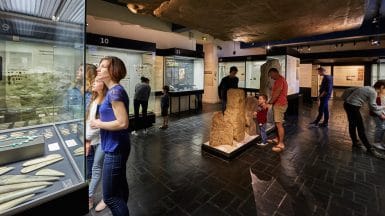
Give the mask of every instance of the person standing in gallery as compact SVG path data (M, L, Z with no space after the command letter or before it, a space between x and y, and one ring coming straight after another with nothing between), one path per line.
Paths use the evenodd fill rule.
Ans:
M271 149L277 153L283 151L285 147L284 140L285 131L283 126L284 116L288 106L287 96L288 90L288 85L284 77L280 75L278 69L274 68L271 68L268 73L270 77L274 80L274 84L272 88L272 96L268 103L272 105L273 109L274 121L277 129L278 135L276 139L269 142L274 142L277 144Z
M374 144L373 145L377 148L382 149L380 150L385 150L385 137L384 139L385 131L385 120L381 118L374 114L374 112L370 112L370 113L373 117L376 125L375 130ZM378 93L376 100L377 105L380 106L385 107L385 88L382 88Z
M132 133L133 135L137 135L137 132L140 128L140 126L144 126L144 133L146 133L148 124L147 121L147 114L148 102L151 91L151 88L149 84L149 79L145 77L141 76L141 83L139 83L135 86L134 105L135 125L135 129ZM142 120L140 121L139 118L139 111L140 105L142 108ZM139 122L141 122L144 124L140 125L140 123Z
M163 125L160 127L158 128L163 129L167 129L168 127L168 117L169 101L170 101L169 96L169 85L168 87L167 85L163 87L163 94L161 98L161 115L163 118Z
M95 66L91 64L86 64L86 71L85 76L86 74L85 80L86 78L85 85L85 90L84 94L85 98L85 107L87 108L91 99L92 95L92 86L94 81L97 74L96 70L96 66ZM88 154L86 154L86 177L89 181L92 177L92 165L93 167L95 149L94 148L90 148L88 152Z
M75 75L75 79L67 90L66 95L64 102L65 110L68 111L72 118L76 119L82 117L84 109L81 108L85 105L83 105L83 95L84 91L83 80L84 73L83 72L84 65L82 63L78 68Z
M239 80L238 77L236 77L238 70L236 66L232 66L231 68L230 66L230 71L228 76L223 77L218 88L218 95L221 100L222 108L222 110L223 114L226 109L227 97L227 91L232 88L238 88L238 84Z
M385 159L385 155L377 151L369 142L367 138L365 133L365 129L361 114L359 109L366 103L368 103L370 110L382 120L385 120L384 107L378 106L376 102L377 94L382 91L385 87L385 81L381 80L375 83L373 87L369 86L360 87L352 91L346 98L344 104L344 108L347 115L348 120L349 124L349 134L352 141L352 146L357 147L369 153L378 158ZM357 138L357 133L362 143L360 144ZM365 149L362 145L363 144L367 148Z
M324 68L321 67L317 68L317 69L319 76L323 76L323 77L319 91L319 98L318 96L319 104L318 115L314 121L310 123L310 125L322 127L328 127L329 115L329 111L328 102L331 96L333 88L333 80L332 76L324 74L327 72ZM323 118L324 116L323 123L319 123L323 115Z
M101 140L102 148L105 154L102 173L103 197L104 201L110 209L114 216L125 216L129 215L129 210L127 204L129 191L126 174L126 165L130 151L130 137L128 128L129 124L129 99L126 91L119 83L126 75L126 68L122 60L113 56L108 56L101 59L100 64L97 70L98 74L97 78L101 79L108 88L105 98L101 104L99 111L100 119L91 120L91 128L100 128Z
M89 185L89 209L93 209L94 199L94 195L96 191L97 186L101 178L102 166L103 168L104 153L101 147L100 142L100 129L95 129L91 128L90 122L95 119L99 119L99 112L100 105L104 99L107 91L107 88L102 80L96 78L92 84L92 94L88 105L86 111L86 149L85 153L87 158L92 154L93 158L93 164L89 165L87 162L87 170L91 170L89 166L91 166L92 173L91 178ZM96 211L100 211L104 209L106 205L102 199L98 204L95 209Z

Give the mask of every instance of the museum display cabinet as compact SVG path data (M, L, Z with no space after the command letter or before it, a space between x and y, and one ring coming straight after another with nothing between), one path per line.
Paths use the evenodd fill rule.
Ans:
M371 85L372 85L379 80L385 80L385 58L379 58L376 64L372 64L372 68Z
M170 114L175 113L179 114L184 111L191 111L189 110L198 111L202 109L202 95L204 91L204 60L203 58L204 54L200 52L175 48L169 49L158 49L156 52L157 58L163 58L163 85L168 85L170 88ZM160 69L160 62L158 59L156 68ZM158 91L157 95L160 96L162 92Z
M148 104L148 116L146 125L150 125L155 122L155 117L154 113L155 109L155 93L158 81L155 72L155 44L147 42L139 41L123 38L119 38L110 36L87 33L86 62L98 66L101 58L105 56L115 56L121 59L124 63L126 67L127 73L126 77L119 82L124 87L128 94L130 101L129 105L130 123L130 130L133 130L134 122L134 106L133 104L135 92L135 86L142 81L139 79L143 76L150 80L151 92ZM142 117L140 114L140 121Z
M48 4L43 5L42 1L19 1L19 5L12 1L2 1L0 8L0 78L0 215L37 215L64 212L69 215L79 215L87 213L88 188L84 176L84 105L83 101L84 59L85 1L52 1ZM71 200L71 208L68 208L68 200Z
M230 67L235 66L238 68L238 72L236 76L239 78L239 82L238 87L244 89L246 93L257 93L260 87L261 65L266 62L266 55L254 55L252 56L245 56L227 57L219 58L218 69L218 86L223 77L229 75Z

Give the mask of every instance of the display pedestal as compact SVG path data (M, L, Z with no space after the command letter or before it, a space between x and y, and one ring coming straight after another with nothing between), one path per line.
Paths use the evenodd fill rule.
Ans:
M202 144L202 150L219 157L221 158L228 159L226 160L232 159L239 155L251 146L256 144L256 141L260 141L261 139L260 135L251 136L247 134L246 133L244 141L239 142L233 141L233 145L226 145L210 146L208 141ZM272 132L275 128L276 127L272 124L268 124L267 127L267 133L268 133Z

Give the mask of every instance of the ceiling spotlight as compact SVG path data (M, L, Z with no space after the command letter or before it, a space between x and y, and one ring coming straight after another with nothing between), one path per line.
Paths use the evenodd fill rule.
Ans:
M206 41L207 39L206 35L205 37L204 35L202 38L203 41Z
M309 44L307 47L308 52L309 51L311 51L311 48Z
M373 39L372 41L371 39L371 45L374 46L379 46L380 45L380 41L378 40Z
M52 21L57 22L59 21L60 17L58 16L54 16L54 15L51 17Z
M266 47L267 50L270 50L271 48L270 44L269 46L268 44Z
M378 23L378 21L377 17L374 17L372 21L373 24Z
M128 3L127 6L127 7L132 13L137 14L138 11L144 9L144 6L139 4Z

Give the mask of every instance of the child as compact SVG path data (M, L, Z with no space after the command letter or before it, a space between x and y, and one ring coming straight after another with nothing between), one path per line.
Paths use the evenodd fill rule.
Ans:
M266 129L267 115L269 107L269 106L267 103L267 99L268 99L266 94L259 94L258 99L258 104L257 109L254 113L255 118L256 116L257 122L260 130L261 140L262 138L261 142L257 143L258 146L265 146L268 144L267 140Z
M158 128L163 129L167 129L168 127L168 117L169 99L169 85L168 87L167 85L163 87L163 96L161 98L161 114L163 118L163 125L160 127Z

